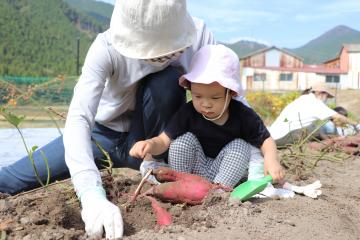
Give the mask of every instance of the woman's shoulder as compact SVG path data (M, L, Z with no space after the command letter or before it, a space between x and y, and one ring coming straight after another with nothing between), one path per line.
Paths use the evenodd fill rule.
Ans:
M198 32L200 31L201 32L205 31L206 27L207 29L205 21L202 19L196 17L192 17L195 27Z
M104 54L109 54L112 58L121 59L123 62L125 59L125 57L118 52L113 46L111 40L111 34L109 29L99 34L98 34L93 43L94 47L96 48Z
M300 96L296 99L294 100L297 101L302 101L313 102L318 100L313 93L308 93L310 94L304 94Z

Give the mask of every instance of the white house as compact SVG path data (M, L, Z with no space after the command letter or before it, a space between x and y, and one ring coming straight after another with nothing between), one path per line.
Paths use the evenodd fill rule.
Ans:
M317 82L325 82L334 87L344 89L360 89L360 44L344 44L337 57L326 62L320 65L307 65L303 63L303 59L283 49L278 48L274 46L262 49L252 53L244 57L240 58L241 72L241 77L242 83L245 89L260 90L260 89L273 90L302 90L307 88Z

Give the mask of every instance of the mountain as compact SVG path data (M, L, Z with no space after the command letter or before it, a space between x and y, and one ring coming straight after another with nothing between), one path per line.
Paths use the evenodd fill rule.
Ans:
M31 76L55 76L59 74L63 74L72 75L76 74L76 66L77 40L80 39L80 63L83 62L87 51L91 43L98 33L105 30L108 26L108 22L100 20L103 15L108 14L91 10L90 6L87 10L81 10L68 3L68 1L58 0L0 0L0 75ZM109 9L106 3L96 2L97 3L104 6L104 9ZM90 3L96 1L88 0L85 3ZM72 0L75 6L76 0Z
M55 76L61 74L76 75L77 42L80 38L80 65L82 65L89 46L98 33L107 29L110 21L113 5L93 0L0 0L0 76L6 75L19 76ZM342 25L332 29L301 47L287 50L303 58L307 64L321 63L336 56L344 43L360 43L360 32ZM232 49L241 57L268 46L247 39L231 44L224 44Z
M340 25L326 32L320 36L312 40L306 44L298 48L292 49L285 49L296 54L304 59L304 63L309 64L317 64L322 63L328 60L335 58L339 52L343 44L350 43L360 43L360 32L343 25Z
M78 11L84 13L94 19L95 19L100 22L105 26L108 27L110 22L110 20L114 6L110 4L103 2L90 0L63 0Z
M240 58L245 56L260 49L268 47L267 45L263 44L253 41L246 40L242 40L231 44L223 44L232 49L239 57Z
M305 64L319 64L331 59L335 58L341 49L343 44L352 43L360 43L360 31L355 30L343 25L339 25L321 35L302 46L298 48L290 49L284 48L288 51L294 53L294 54L303 58ZM244 40L231 44L225 44L237 53L239 57L243 57L247 55L260 49L268 47L267 45L262 44L252 41Z

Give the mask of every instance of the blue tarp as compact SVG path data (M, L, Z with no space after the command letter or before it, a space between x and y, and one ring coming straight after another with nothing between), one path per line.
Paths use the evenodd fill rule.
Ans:
M27 154L24 146L20 136L16 129L0 129L0 167L8 165L17 160L21 158ZM52 140L60 136L58 129L54 128L25 128L21 130L24 135L26 143L29 148L36 145L36 146L40 147L46 144Z

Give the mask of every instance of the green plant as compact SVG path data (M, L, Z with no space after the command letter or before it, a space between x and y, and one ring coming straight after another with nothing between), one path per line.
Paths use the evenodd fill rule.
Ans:
M290 138L293 142L284 146L279 146L280 149L284 149L281 152L281 158L280 162L288 171L293 173L298 179L303 179L306 173L314 169L317 165L319 161L325 160L334 162L338 163L342 163L344 159L348 158L350 156L340 149L336 149L336 153L330 155L329 152L323 151L311 151L308 147L308 142L311 141L321 142L315 137L319 130L328 120L320 121L315 123L315 127L310 131L305 127L298 131L290 132ZM301 121L300 122L301 127L303 127Z
M35 152L38 147L36 146L31 147L33 148L28 148L24 137L22 131L21 131L19 126L21 123L25 118L25 116L17 116L14 114L8 111L4 108L0 106L0 112L3 117L12 125L16 128L21 137L23 143L26 150L35 174L35 176L37 180L41 186L46 186L49 184L50 180L50 171L48 163L48 160L42 150L39 150L43 160L45 163L47 171L47 179L45 185L43 182L40 177L33 157L33 153Z
M286 106L301 95L299 92L289 92L282 94L278 94L270 92L256 91L258 92L247 92L246 98L250 105L262 118L266 124L269 124L275 120L276 118L284 108Z
M105 163L107 165L102 165L102 167L104 167L109 175L110 176L112 176L113 172L113 163L109 154L94 138L91 138L91 139L98 149L102 152L105 157L105 159L101 159L101 161Z

